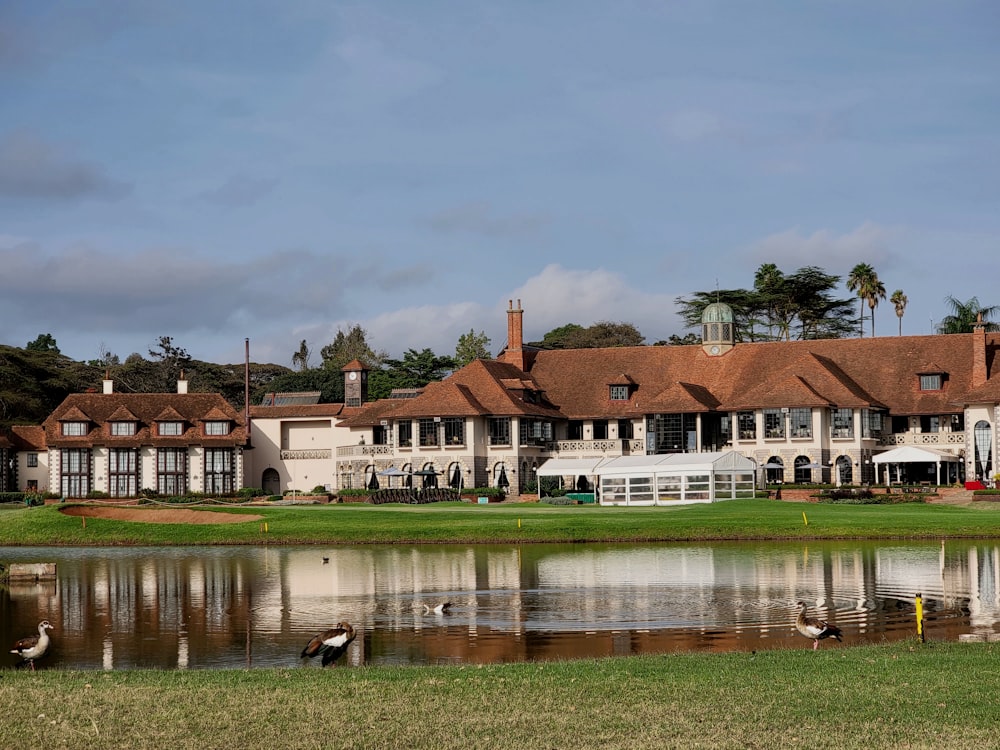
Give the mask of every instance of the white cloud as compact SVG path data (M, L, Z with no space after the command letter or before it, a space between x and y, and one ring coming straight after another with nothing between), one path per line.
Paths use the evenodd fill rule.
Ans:
M877 268L893 263L893 255L890 246L898 231L870 222L866 222L849 232L839 235L828 229L820 229L806 236L796 228L770 235L751 245L746 254L755 264L773 263L787 273L808 265L814 265L824 268L848 269L857 263L866 262Z

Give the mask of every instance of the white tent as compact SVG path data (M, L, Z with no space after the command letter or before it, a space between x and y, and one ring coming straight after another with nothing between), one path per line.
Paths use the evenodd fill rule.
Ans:
M936 484L941 485L941 463L956 463L961 462L961 458L955 455L941 452L932 449L914 446L903 446L875 455L872 460L875 465L885 465L885 483L888 483L888 465L897 465L897 480L899 475L899 464L908 463L934 463L936 470ZM878 477L876 472L876 482Z
M691 453L615 457L608 459L595 467L594 472L599 478L601 505L666 505L711 502L715 500L754 496L756 465L754 461L735 451L721 452Z
M536 476L564 476L594 475L596 467L609 459L602 457L594 457L590 458L564 459L549 459L536 469Z

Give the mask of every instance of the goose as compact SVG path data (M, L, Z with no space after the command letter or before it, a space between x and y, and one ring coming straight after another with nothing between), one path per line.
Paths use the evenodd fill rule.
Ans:
M796 628L801 635L814 640L813 650L818 649L819 641L830 637L842 642L842 632L840 628L825 621L814 617L806 617L807 605L803 600L797 603L800 609L796 621Z
M35 660L45 655L50 645L50 638L47 631L54 628L47 620L43 620L38 626L38 635L25 637L17 641L10 653L19 655L22 659L30 664L32 671L35 670Z
M322 666L326 666L334 662L345 653L349 645L355 638L356 634L350 623L338 622L335 626L316 635L309 641L301 653L301 658L312 657L322 654Z
M450 601L446 601L438 604L433 607L426 604L423 605L425 614L429 614L433 612L435 614L440 615L448 613L452 605Z
M322 563L324 564L328 564L329 562L329 557L324 557L326 556L322 557Z

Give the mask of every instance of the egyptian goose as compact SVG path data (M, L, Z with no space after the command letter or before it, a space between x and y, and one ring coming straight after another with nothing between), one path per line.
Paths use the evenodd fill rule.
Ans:
M433 612L434 614L441 615L447 613L452 606L450 601L446 601L438 604L436 606L432 607L426 604L423 605L424 607L425 614L429 614Z
M43 620L38 626L38 635L26 637L17 641L10 653L19 655L22 659L30 664L32 671L35 670L35 660L45 655L50 645L50 638L47 631L54 628L47 620Z
M798 605L800 609L796 621L796 627L799 633L808 638L813 639L814 643L814 650L818 649L819 641L830 637L842 642L842 632L840 628L825 621L814 617L807 617L807 604L799 600Z
M338 622L334 627L316 635L310 640L301 653L301 658L312 657L322 654L322 666L326 666L334 662L345 653L349 645L355 638L356 634L350 623Z

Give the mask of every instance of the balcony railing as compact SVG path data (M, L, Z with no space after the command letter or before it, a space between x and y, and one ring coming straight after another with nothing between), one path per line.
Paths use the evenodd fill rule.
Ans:
M941 446L965 445L965 434L961 432L948 432L926 433L903 432L885 435L880 439L879 444L884 445Z
M589 454L600 453L607 456L642 455L646 453L644 440L639 439L604 439L600 440L561 440L547 443L547 449L557 454L564 454L585 453Z
M393 446L389 445L352 445L352 446L337 447L337 458L345 457L382 456L391 455L395 452Z
M331 451L328 449L309 449L307 450L280 450L280 460L303 459L331 459Z

